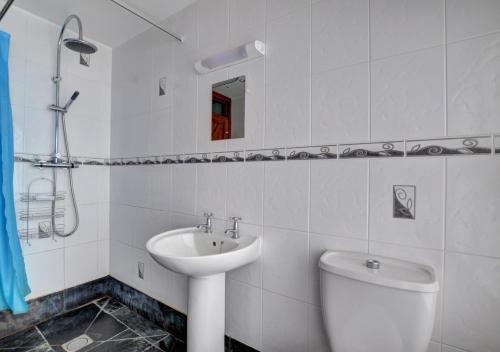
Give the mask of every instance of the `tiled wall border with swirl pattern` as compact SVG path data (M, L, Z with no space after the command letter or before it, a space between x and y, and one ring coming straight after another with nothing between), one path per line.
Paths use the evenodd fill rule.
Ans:
M500 134L462 137L448 137L433 139L415 139L381 142L323 145L319 146L268 148L253 150L167 155L115 158L108 159L100 158L72 157L72 162L78 165L103 166L163 165L168 164L183 164L237 162L270 161L315 160L338 159L380 158L393 157L451 156L462 155L487 155L500 154ZM28 162L44 160L49 160L49 156L32 154L16 153L15 162Z

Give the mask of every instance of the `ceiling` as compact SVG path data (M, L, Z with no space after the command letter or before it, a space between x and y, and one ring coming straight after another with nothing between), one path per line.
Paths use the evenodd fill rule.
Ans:
M152 26L107 0L15 0L14 5L57 24L62 24L67 16L74 13L80 16L84 25L84 35L96 41L112 47L116 47L146 30ZM120 0L124 3L144 14L155 21L161 21L184 8L197 0Z

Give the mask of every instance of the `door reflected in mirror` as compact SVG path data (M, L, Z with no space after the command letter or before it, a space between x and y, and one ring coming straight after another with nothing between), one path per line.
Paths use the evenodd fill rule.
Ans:
M246 81L245 76L240 76L231 79L213 84L212 89L212 121L211 138L213 141L220 140L242 138L244 137L245 115L245 103Z

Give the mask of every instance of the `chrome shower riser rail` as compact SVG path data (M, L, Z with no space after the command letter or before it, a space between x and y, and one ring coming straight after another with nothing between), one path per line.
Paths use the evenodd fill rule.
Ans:
M110 0L112 3L122 8L132 14L156 28L173 38L180 42L181 44L183 41L183 37L181 36L168 31L164 27L159 24L156 23L152 20L140 14L136 11L119 0Z
M14 0L8 0L6 4L4 6L0 12L0 22L6 14L7 12L14 2Z

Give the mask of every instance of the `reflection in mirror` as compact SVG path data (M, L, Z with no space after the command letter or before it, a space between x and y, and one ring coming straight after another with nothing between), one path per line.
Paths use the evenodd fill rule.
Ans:
M245 89L246 81L245 76L241 76L213 84L212 89L212 133L211 131L212 140L218 140L244 138L245 112Z

